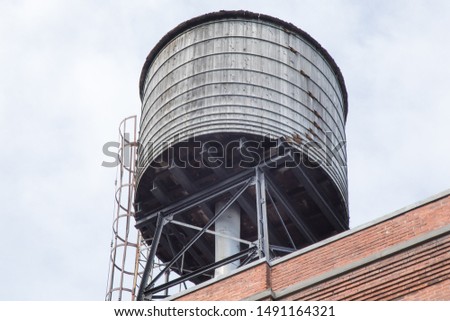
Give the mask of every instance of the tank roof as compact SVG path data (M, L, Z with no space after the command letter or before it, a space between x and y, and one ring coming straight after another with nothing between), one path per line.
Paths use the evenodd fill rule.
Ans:
M251 20L256 20L263 21L278 25L286 29L299 35L310 43L325 59L330 65L336 75L342 90L344 109L344 117L347 118L348 108L348 97L344 79L339 67L331 56L317 41L306 32L292 24L271 16L243 10L234 11L222 10L221 11L209 13L192 18L180 24L167 33L156 45L150 52L147 57L141 72L139 86L141 100L142 100L146 75L151 64L161 50L173 39L178 35L191 28L212 21L226 19L237 19L241 18Z

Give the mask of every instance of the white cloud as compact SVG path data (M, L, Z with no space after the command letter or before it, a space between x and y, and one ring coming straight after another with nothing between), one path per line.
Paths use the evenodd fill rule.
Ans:
M143 1L113 1L105 5L99 1L40 1L2 2L0 10L0 125L4 152L0 161L2 182L1 193L3 223L0 227L2 237L1 256L9 263L2 265L0 299L103 299L106 282L115 170L101 167L103 143L116 139L118 122L125 116L139 113L138 80L146 55L161 37L180 22L200 14L221 9L247 9L275 16L295 24L315 37L330 53L342 69L348 88L350 105L347 131L348 145L351 221L353 227L449 187L450 178L448 137L450 65L446 61L450 54L450 44L447 33L450 28L450 10L448 1L375 1L369 2L351 1L283 1L284 5L269 1L228 1L223 3L208 1Z

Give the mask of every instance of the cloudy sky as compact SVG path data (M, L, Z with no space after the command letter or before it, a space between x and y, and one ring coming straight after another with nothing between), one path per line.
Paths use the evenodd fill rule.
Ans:
M103 143L117 140L117 127L122 118L139 113L138 80L146 55L165 33L181 22L198 15L222 9L245 9L271 15L293 23L309 33L328 50L342 70L349 94L349 113L347 127L351 227L360 225L449 188L450 184L450 62L450 1L381 0L377 1L338 0L334 1L301 0L295 1L193 1L135 0L129 1L104 1L0 0L0 129L3 147L0 162L1 215L0 234L0 300L102 300L105 294L112 219L115 169L101 167Z

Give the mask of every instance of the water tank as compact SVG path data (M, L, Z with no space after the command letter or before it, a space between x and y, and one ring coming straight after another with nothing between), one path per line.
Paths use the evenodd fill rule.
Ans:
M232 177L256 167L288 150L290 157L273 162L263 169L266 179L267 194L262 196L266 209L272 259L340 232L348 228L348 200L345 137L345 127L347 112L347 93L341 72L329 53L308 34L292 24L270 16L244 11L220 11L196 17L179 25L164 36L148 55L141 73L140 88L142 111L140 122L136 202L136 225L150 244L157 228L157 213L170 213L175 204L208 190ZM216 211L217 204L232 197L235 188L224 194L212 196L186 210L176 224L165 226L155 253L161 262L168 262L196 234L195 227L201 229ZM215 243L217 235L205 232L183 256L183 268L175 264L171 267L181 275L217 261ZM254 243L258 238L258 220L254 203L258 201L255 188L248 188L237 200L240 216L240 238ZM193 277L194 284L209 278L206 274Z

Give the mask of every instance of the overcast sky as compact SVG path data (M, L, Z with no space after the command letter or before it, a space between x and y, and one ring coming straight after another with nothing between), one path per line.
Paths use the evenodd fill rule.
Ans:
M359 1L355 0L329 1L205 1L150 1L26 1L0 0L0 128L3 146L0 161L1 216L0 231L0 300L103 300L106 286L112 217L115 169L102 167L102 147L105 142L117 140L117 127L123 117L140 113L138 85L141 68L148 53L161 37L179 23L198 15L222 9L244 9L271 15L293 23L310 34L328 50L342 70L349 95L349 112L347 124L349 186L351 228L450 188L450 182L450 62L450 1Z

